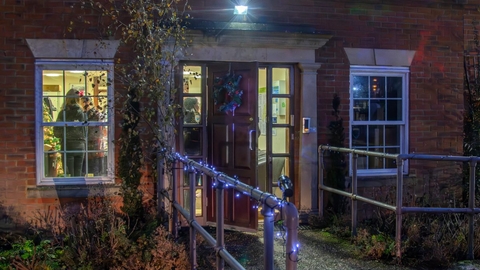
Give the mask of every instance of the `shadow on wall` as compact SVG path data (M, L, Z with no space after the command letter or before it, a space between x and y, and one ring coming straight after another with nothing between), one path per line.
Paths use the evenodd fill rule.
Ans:
M23 218L22 220L20 213L12 206L6 207L4 203L4 201L0 201L0 231L12 231L21 230L26 223L26 222Z
M57 233L63 226L73 222L78 222L79 218L85 220L94 220L98 213L109 212L115 213L120 211L121 199L118 195L118 193L111 190L111 186L102 184L90 186L84 185L75 189L71 187L59 186L55 186L56 198L58 198L58 204L52 205L45 205L42 209L38 209L32 216L28 223L29 227L37 230Z

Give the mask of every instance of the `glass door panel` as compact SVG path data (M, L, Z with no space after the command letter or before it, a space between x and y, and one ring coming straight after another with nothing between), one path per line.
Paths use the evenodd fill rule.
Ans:
M291 67L266 66L259 68L258 75L258 121L259 125L258 150L258 159L257 176L260 189L272 193L281 198L281 191L278 195L278 179L283 173L292 179L294 172L290 170L293 157L293 149L291 141L291 135L293 131L293 127L291 121L293 102L293 98L291 86L292 78Z
M179 124L180 132L178 133L179 137L180 153L200 163L204 162L206 154L206 146L205 142L206 130L206 106L205 81L205 65L188 65L182 64L183 72L181 75L182 88L180 94L180 99L182 107L182 113L179 118ZM204 176L200 174L195 174L195 213L196 217L204 217L205 194L204 189ZM183 176L181 180L180 195L179 201L183 202L183 206L188 212L190 209L190 204L191 200L190 191L190 176L188 172L184 171ZM198 222L203 223L203 218L199 218Z
M272 136L271 140L274 147L272 147L272 153L290 153L290 138L289 140L290 132L290 128L288 127L275 127L273 128L272 129Z

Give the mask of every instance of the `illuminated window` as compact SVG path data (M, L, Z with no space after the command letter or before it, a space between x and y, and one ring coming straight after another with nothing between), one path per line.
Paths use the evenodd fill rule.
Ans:
M113 62L104 61L49 61L37 60L36 65L37 141L37 171L39 184L87 184L113 181L113 115L112 111L113 99Z
M376 67L352 67L350 78L350 99L351 103L350 110L350 147L355 149L393 154L406 153L407 132L408 127L407 123L408 115L407 107L408 87L408 68ZM397 166L395 160L376 157L359 156L357 165L359 174L395 174Z

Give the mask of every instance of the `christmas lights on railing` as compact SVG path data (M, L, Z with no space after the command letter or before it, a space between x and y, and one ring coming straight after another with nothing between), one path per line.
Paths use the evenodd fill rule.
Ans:
M250 187L250 192L246 191L240 192L235 192L235 198L239 198L242 193L250 197L250 200L256 200L256 203L251 204L253 209L258 209L262 203L265 203L270 196L278 200L278 204L271 208L274 209L278 209L282 212L283 207L290 202L285 200L293 195L293 185L290 179L286 176L282 175L278 180L278 185L282 192L283 199L278 199L275 195L265 192L261 192L259 199L253 198L253 191L261 189L258 187ZM234 184L229 184L218 179L225 174L216 171L213 165L204 164L202 160L196 163L204 168L208 169L213 180L212 185L212 189L221 188L236 187L240 182L237 175L233 176ZM284 253L288 255L288 259L295 262L299 262L298 255L300 245L297 243L291 251L287 253L285 252L287 231L286 233L283 223L275 235L278 238L283 239L284 243L283 245ZM195 166L195 161L189 159L185 156L184 158L177 153L177 158L184 163L184 170L193 173L204 175L204 170ZM283 217L282 213L279 215Z

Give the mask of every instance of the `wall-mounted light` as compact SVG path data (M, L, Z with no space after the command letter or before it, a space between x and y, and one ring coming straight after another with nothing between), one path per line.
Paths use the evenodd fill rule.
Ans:
M248 11L248 6L235 6L234 11L234 15L247 15Z

